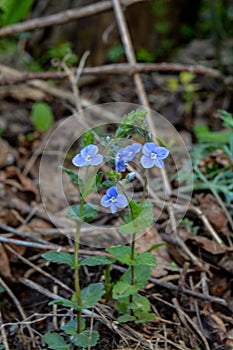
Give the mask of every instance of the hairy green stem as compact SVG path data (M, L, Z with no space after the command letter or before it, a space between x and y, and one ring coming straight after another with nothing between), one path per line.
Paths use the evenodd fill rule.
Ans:
M111 298L112 290L111 279L110 272L111 266L109 265L108 264L104 270L105 284L104 283L105 289L105 297L108 302Z
M80 219L77 223L75 238L74 257L74 261L76 268L74 274L75 289L77 297L77 304L78 308L77 317L77 333L81 333L81 319L82 311L81 309L82 305L81 294L80 282L79 273L79 265L78 267L79 259L79 246L81 227L82 222ZM82 217L84 204L85 202L83 198L81 199L79 216Z

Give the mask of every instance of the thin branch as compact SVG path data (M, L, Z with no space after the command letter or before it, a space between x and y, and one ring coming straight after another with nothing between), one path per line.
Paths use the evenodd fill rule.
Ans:
M233 81L232 77L227 77L221 74L221 72L216 69L211 68L201 65L189 65L173 63L168 63L164 62L162 63L137 63L134 65L127 63L123 63L109 64L100 66L92 67L84 67L82 71L82 75L93 75L97 76L102 75L115 75L124 74L131 75L137 72L138 73L161 72L178 73L183 71L190 72L194 74L204 76L208 76L217 79L219 79L228 85L233 85ZM51 72L53 71L30 73L23 73L19 76L9 75L5 70L6 66L0 64L0 71L2 74L0 81L1 85L17 84L36 79L41 80L59 80L68 78L67 72L59 71ZM70 70L75 70L74 68Z
M121 5L119 0L112 0L113 7L116 19L121 36L121 38L125 51L126 56L128 61L130 65L135 66L137 62L128 28L122 9ZM148 109L147 118L148 127L151 132L156 143L157 143L157 135L153 121L150 111L150 107L143 83L139 73L135 71L134 76L134 82L136 87L137 93L140 103ZM161 172L163 179L165 194L169 196L171 195L171 185L168 178L165 168L162 168Z
M11 298L15 304L24 322L27 319L26 315L19 301L16 297L12 291L8 286L2 279L0 276L0 283ZM30 337L31 337L33 349L35 349L35 341L34 334L31 328L27 323L26 326L28 330Z
M1 310L0 311L0 326L2 338L2 340L1 340L5 350L10 350L10 349L7 338L7 334L5 328L5 326L3 322Z
M73 9L66 10L55 14L43 17L33 19L16 24L6 26L0 29L0 37L3 37L9 35L26 31L30 31L51 26L58 25L62 24L93 15L110 10L111 10L112 6L111 1L100 1L100 2L86 6L81 8ZM135 3L140 2L146 0L121 0L122 4L125 6L129 6Z
M5 248L13 254L20 260L31 267L36 271L47 277L52 280L53 280L54 283L58 285L72 293L74 292L74 291L61 281L59 280L55 277L45 271L38 266L34 264L30 261L24 257L22 256L15 250L10 246L6 245L4 245Z

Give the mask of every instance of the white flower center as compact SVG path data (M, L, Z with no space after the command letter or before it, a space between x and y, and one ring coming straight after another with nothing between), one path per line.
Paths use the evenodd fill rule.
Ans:
M87 155L85 159L86 161L90 161L92 159L91 155Z
M112 203L116 202L117 198L114 196L111 197L111 202L114 202Z
M151 155L151 159L156 159L157 158L157 154L156 154L152 152Z
M133 152L131 151L127 154L130 156L134 155L133 154Z

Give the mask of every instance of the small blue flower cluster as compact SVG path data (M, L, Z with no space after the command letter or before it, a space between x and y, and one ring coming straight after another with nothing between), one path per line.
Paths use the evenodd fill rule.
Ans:
M115 170L118 172L122 172L126 171L126 164L134 159L138 152L142 149L143 154L140 159L140 162L143 168L151 168L155 166L159 168L163 168L164 164L163 160L169 155L169 151L165 147L161 147L152 142L146 142L143 146L138 143L134 143L118 150L115 156ZM103 161L103 156L100 154L98 154L98 146L91 144L82 149L79 154L78 154L73 158L72 162L75 166L79 167L92 166L96 166L100 165ZM101 200L101 205L110 209L112 213L116 213L117 208L124 208L128 205L128 201L125 195L119 194L116 186L111 186ZM133 180L133 176L128 175L129 180Z

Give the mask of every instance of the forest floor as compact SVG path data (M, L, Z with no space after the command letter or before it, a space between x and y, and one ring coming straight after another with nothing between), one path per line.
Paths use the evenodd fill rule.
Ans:
M94 323L94 328L100 332L100 342L93 348L98 350L129 349L188 350L192 349L227 350L233 349L233 296L232 292L233 276L232 177L233 173L232 156L226 149L233 149L228 138L223 137L221 132L232 133L232 129L223 125L218 110L233 110L232 87L214 77L195 74L188 83L183 83L181 74L151 72L141 74L151 109L160 113L174 126L183 139L193 161L194 189L183 220L178 224L176 234L166 233L165 229L169 221L169 209L164 207L157 222L136 242L137 250L144 251L156 244L166 243L154 251L158 266L153 269L152 277L142 292L148 299L156 316L153 321L143 324L120 324L116 322L117 314L112 300L108 302L103 298L94 310L99 316ZM56 139L51 134L75 111L69 80L57 81L55 86L45 82L32 80L17 84L5 84L0 87L1 110L0 115L0 277L0 308L1 340L0 349L12 350L45 349L43 336L46 332L56 330L71 315L64 307L47 305L54 293L69 299L74 288L72 270L65 265L46 262L42 257L43 253L51 249L73 251L72 235L74 231L72 221L67 218L65 210L67 204L79 201L74 186L64 180L63 186L67 202L57 193L56 175L56 157L49 159L43 163L43 177L40 168L46 142L52 139L50 151L65 149L75 135L71 124L64 124ZM100 104L101 110L97 117L99 123L105 124L105 131L110 132L114 129L112 122L118 123L122 115L118 114L115 119L107 119L104 103L138 103L132 75L106 75L102 74L87 80L85 76L81 76L79 93L84 107ZM115 232L109 236L105 233L99 238L94 230L83 231L83 239L80 251L81 256L95 256L103 253L103 249L109 245L122 243L123 238ZM31 117L31 108L36 101L45 101L52 109L56 121L48 132L36 130ZM188 46L177 59L177 63L190 64L196 61L214 68L210 53L205 58L199 42ZM81 268L82 288L93 282L103 281L103 269L98 267ZM115 216L102 217L94 225L105 224L117 228L119 223ZM123 265L112 266L113 281L122 274ZM194 133L194 127L201 124L205 126L205 134ZM174 193L177 188L176 179L172 178L173 170L168 168ZM192 57L194 45L201 55L198 59ZM86 118L89 128L97 125L95 120ZM41 177L49 181L49 186L43 188ZM10 73L5 70L5 78L18 73ZM187 95L190 87L193 93ZM155 216L159 209L155 206Z

